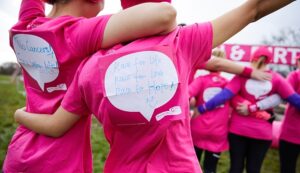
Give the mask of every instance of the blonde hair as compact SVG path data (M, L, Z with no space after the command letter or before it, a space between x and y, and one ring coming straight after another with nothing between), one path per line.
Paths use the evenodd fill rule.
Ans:
M253 64L254 62L256 69L260 69L265 65L267 64L266 61L267 58L264 56L260 56L259 59L252 61Z
M213 50L212 54L214 57L223 58L225 59L226 57L226 53L224 51L217 49L215 50Z

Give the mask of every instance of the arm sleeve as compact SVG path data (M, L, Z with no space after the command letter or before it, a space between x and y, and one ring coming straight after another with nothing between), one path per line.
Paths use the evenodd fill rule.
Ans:
M188 62L188 68L192 70L201 67L203 67L205 62L211 57L213 34L212 24L209 22L206 23L198 23L183 27L180 31L179 44L179 48L184 57L189 58L185 60Z
M277 86L277 91L278 93L282 98L287 100L288 102L299 110L300 110L300 95L295 92L295 91L287 80L285 80L282 76L278 75L276 86Z
M211 110L215 108L220 105L224 104L226 101L230 99L239 92L241 84L241 77L237 76L235 76L226 86L222 91L207 102L203 105L198 106L198 109L200 113L204 113L207 110Z
M22 0L19 13L19 21L32 20L37 17L44 17L45 15L45 11L44 2L41 1L43 0Z
M224 89L218 94L207 102L206 101L205 106L206 110L212 110L219 106L223 104L228 100L232 98L234 95L234 93L228 89L226 88Z
M84 99L84 97L81 86L80 85L80 79L79 81L80 76L80 72L82 68L85 63L85 62L86 61L82 62L77 71L73 80L62 101L61 106L66 110L69 112L79 115L87 115L91 114L91 113L88 108Z
M277 87L275 88L277 92L281 97L281 98L286 99L290 96L297 93L295 91L292 87L288 82L288 81L284 79L281 75L277 74L275 75L277 76L274 75L276 81L275 82L273 85L273 86Z
M295 72L293 72L289 74L287 78L287 80L295 91L297 88L297 82L296 77L297 77Z
M272 94L274 95L271 95L267 97L262 100L261 100L256 103L258 108L260 109L258 110L267 110L272 108L280 104L282 101L281 97L277 94Z
M298 109L299 111L300 109L300 95L295 93L296 94L293 94L287 97L289 98L285 99L292 105Z
M84 18L65 29L65 35L69 41L71 45L70 45L76 53L82 57L85 57L91 55L99 50L100 50L106 25L111 15L105 15L107 16L102 16L90 18L88 19Z

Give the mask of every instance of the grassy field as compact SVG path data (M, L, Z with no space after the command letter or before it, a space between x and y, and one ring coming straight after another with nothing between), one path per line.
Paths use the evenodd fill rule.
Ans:
M18 93L15 84L11 84L9 81L9 77L0 75L0 169L2 166L8 144L12 136L17 125L14 122L13 117L13 113L16 109L24 106L25 101L25 97L21 94ZM101 127L95 119L93 119L92 132L92 139L94 162L94 173L101 173L103 169L103 164L106 158L109 147L103 135ZM264 162L262 170L262 173L279 173L279 165L278 150L270 149ZM218 173L224 173L228 172L229 166L229 156L227 152L223 153L219 162L218 169ZM300 159L298 159L298 169L297 173L300 173Z

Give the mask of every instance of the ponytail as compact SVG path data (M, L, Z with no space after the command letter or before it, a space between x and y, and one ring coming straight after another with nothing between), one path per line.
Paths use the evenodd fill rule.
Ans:
M264 62L266 61L266 57L265 56L261 56L257 62L257 69L261 69L260 68L267 63Z

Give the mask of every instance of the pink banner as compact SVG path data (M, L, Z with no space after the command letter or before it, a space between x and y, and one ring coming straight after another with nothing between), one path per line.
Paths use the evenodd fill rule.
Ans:
M300 47L294 47L274 46L267 46L273 54L273 59L272 63L275 64L279 64L292 65L296 64L296 57L300 55ZM249 45L229 44L225 44L220 46L220 49L225 50L228 59L230 59L234 61L244 61L248 62L250 60L251 54L260 46L258 45Z

